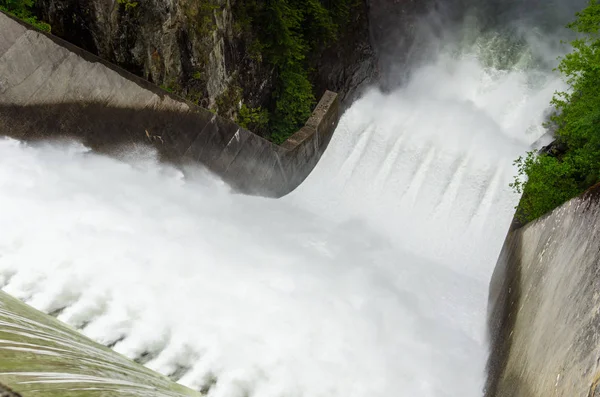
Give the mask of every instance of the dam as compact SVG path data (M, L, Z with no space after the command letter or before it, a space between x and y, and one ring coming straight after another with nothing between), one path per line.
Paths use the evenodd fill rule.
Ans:
M19 123L19 115L44 114L43 121L64 103L76 103L68 109L82 109L74 89L64 101L45 84L50 100L39 113L35 94L16 98L22 87L33 87L28 75L1 93L0 192L0 284L4 292L61 321L91 339L184 386L179 390L162 378L163 395L194 395L191 390L217 397L267 396L482 397L489 349L486 331L488 286L519 198L508 186L516 172L511 162L547 134L543 126L552 94L566 85L552 69L561 50L537 32L536 20L522 20L526 29L487 28L469 13L461 23L430 40L405 82L386 92L372 87L345 112L338 122L334 94L324 97L323 110L294 141L277 148L250 135L246 139L261 143L250 147L270 160L245 169L242 155L234 179L221 175L231 168L208 164L213 157L200 153L195 162L168 163L161 145L142 145L117 152L94 150L95 118L81 121L83 135L44 134L50 123ZM187 105L126 75L146 102L128 115L143 111L148 102L176 109ZM0 380L11 379L10 386L28 396L65 379L37 379L34 387L0 370ZM231 140L239 131L234 125L187 107L184 114L201 115ZM18 67L11 71L4 58L3 81L17 81ZM77 129L77 117L72 115L55 129ZM304 156L284 157L311 139ZM46 43L40 32L24 32L30 42ZM298 158L311 158L310 169L293 168ZM249 191L241 180L268 187ZM38 126L38 139L26 139ZM40 74L35 62L28 67Z

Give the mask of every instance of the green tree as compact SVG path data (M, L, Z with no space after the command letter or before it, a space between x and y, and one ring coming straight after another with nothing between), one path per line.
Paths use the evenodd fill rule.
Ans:
M307 58L310 54L335 40L342 25L348 21L351 8L358 0L247 0L242 2L237 2L235 14L239 29L245 31L249 35L254 35L254 40L249 50L254 60L261 60L272 66L276 76L276 87L273 93L269 119L270 138L277 143L281 143L305 123L316 103L315 95L309 76Z
M577 39L571 42L573 51L562 58L558 70L564 75L569 86L569 91L556 93L551 102L556 110L550 121L557 126L556 141L562 148L558 153L546 153L537 155L532 152L515 162L519 169L519 174L511 185L515 190L523 195L516 214L521 221L528 222L539 217L579 194L600 181L600 0L590 0L587 7L576 14L576 20L567 26L578 34Z

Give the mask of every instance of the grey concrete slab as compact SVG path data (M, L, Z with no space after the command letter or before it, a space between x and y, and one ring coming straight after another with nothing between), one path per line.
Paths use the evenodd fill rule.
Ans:
M489 326L492 350L488 366L487 397L594 396L600 380L600 264L600 184L581 196L571 200L540 219L509 232L493 276L490 288Z

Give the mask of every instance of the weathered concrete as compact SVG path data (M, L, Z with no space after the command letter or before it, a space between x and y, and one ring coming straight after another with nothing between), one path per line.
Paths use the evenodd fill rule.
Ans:
M190 162L203 164L241 192L276 197L286 194L298 186L310 172L323 152L337 124L339 116L339 102L336 93L326 92L306 125L281 146L277 146L223 118L172 95L147 82L60 39L37 31L5 15L0 13L0 134L23 139L42 139L64 137L74 137L96 150L107 152L119 151L124 145L145 144L154 146L163 159L176 163Z
M161 375L129 360L108 348L96 343L55 319L30 307L0 291L0 396L16 397L21 393L24 397L37 396L52 397L123 396L172 397L201 396L201 394L176 383ZM9 386L15 393L10 392L3 384Z
M0 397L23 397L18 393L14 392L13 390L9 388L4 385L0 384Z
M490 317L489 325L492 347L486 393L486 397L544 397L549 396L572 397L600 395L600 390L596 390L600 374L600 184L581 197L573 199L544 217L520 228L516 225L508 234L490 285Z

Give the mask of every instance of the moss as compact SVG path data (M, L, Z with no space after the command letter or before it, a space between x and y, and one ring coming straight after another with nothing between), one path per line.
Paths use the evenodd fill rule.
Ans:
M204 81L203 75L201 71L195 71L192 75L192 79L196 80L197 81Z
M259 40L255 39L251 43L248 49L248 54L251 59L256 62L261 63L263 60L262 54L263 54L265 47Z
M184 88L177 93L194 103L206 108L209 106L206 86L209 77L206 72L206 68L210 61L210 54L214 46L213 39L213 33L217 28L215 12L222 7L213 0L182 0L179 4L185 16L184 30L180 34L179 45L182 50L181 57L183 68L182 73L172 77L180 79Z
M138 2L137 1L127 0L117 0L118 4L123 5L125 9L125 11L129 11L132 10L138 6Z
M242 90L237 84L233 83L227 87L223 93L216 98L215 103L215 112L221 116L233 119L238 109L238 105L242 99Z
M221 7L209 0L198 0L196 1L188 1L182 4L182 6L188 22L194 31L201 37L206 37L216 29L216 23L214 15L215 10L219 9Z
M240 126L256 133L262 131L268 125L269 119L269 115L266 109L260 108L262 107L252 108L248 107L246 104L242 104L235 121Z
M171 80L171 81L163 83L163 84L159 86L164 90L171 93L179 94L182 90L182 88L180 84L175 81Z

